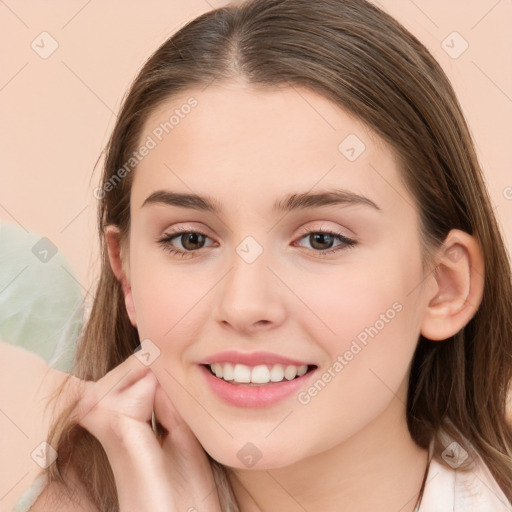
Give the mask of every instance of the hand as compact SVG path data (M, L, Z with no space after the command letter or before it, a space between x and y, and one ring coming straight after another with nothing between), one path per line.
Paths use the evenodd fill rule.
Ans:
M218 496L210 464L202 446L179 414L149 367L145 366L133 355L96 382L88 382L75 379L81 397L76 410L77 422L97 438L105 450L114 474L118 495L120 512L183 512L197 510L208 512L221 512ZM168 432L162 442L157 438L151 426L152 411Z

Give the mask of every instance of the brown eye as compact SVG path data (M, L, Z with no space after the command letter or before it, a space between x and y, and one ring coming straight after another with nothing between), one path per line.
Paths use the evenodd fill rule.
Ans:
M178 255L184 257L193 255L192 253L196 252L204 247L205 242L209 237L203 233L195 231L191 231L181 230L165 235L162 239L158 240L158 243L163 246L164 250L169 253ZM176 247L175 242L177 239L183 248Z
M311 246L314 251L321 255L337 252L337 251L353 247L357 244L357 242L339 233L315 229L310 229L305 231L301 237L301 240L305 239L309 240ZM337 239L340 243L333 248L333 243Z
M183 247L187 250L194 250L202 248L204 244L205 238L202 234L195 232L190 232L188 233L183 233L177 236L177 238L180 238Z
M326 250L331 248L333 244L335 239L332 235L327 233L320 232L318 233L312 233L309 235L312 247L318 250Z

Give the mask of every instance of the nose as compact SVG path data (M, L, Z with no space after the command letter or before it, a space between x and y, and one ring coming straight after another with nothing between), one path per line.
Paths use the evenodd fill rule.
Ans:
M283 323L286 316L286 288L279 276L279 271L271 267L274 266L264 251L255 261L249 262L235 252L232 260L232 266L218 288L218 300L216 313L217 321L227 328L248 334L255 333L259 331L272 329Z

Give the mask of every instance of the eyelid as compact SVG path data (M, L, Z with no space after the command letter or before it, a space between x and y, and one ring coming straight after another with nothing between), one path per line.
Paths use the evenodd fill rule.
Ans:
M320 221L319 220L320 224L309 225L301 227L299 231L301 235L306 234L313 232L330 232L335 233L346 238L351 238L354 236L351 234L346 234L342 232L342 228L337 226L333 227L325 224L325 221ZM352 234L352 232L346 228L344 229Z
M172 234L187 232L196 232L210 238L214 238L206 232L210 230L194 227L196 226L183 223L185 224L179 224L179 227L172 226L164 230L164 232L158 238ZM299 235L307 234L311 232L319 231L332 232L348 238L352 238L354 234L346 234L341 232L339 227L331 227L324 224L316 224L313 226L302 226L299 230ZM352 233L350 229L344 228L351 233ZM326 221L315 221L321 223Z
M294 240L294 246L304 238L313 233L323 233L332 236L342 243L324 251L318 251L311 248L306 251L316 257L327 257L345 251L358 245L356 240L341 233L339 228L329 228L324 225L320 226L311 226L303 227ZM193 258L202 254L204 247L197 250L188 251L176 248L170 244L173 238L177 238L181 235L189 233L194 233L213 240L209 235L201 230L186 225L178 228L173 227L161 237L157 239L157 243L162 246L163 250L176 257L185 258Z
M164 229L162 234L157 235L157 239L161 239L163 237L167 237L173 235L191 232L197 233L212 239L212 237L208 234L208 230L201 227L197 227L193 225L183 224L179 223L178 226L172 226Z

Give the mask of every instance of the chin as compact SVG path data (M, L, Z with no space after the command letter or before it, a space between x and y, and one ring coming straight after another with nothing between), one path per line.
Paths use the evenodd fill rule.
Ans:
M222 447L217 444L213 450L205 449L208 454L215 460L223 465L234 469L249 470L265 470L281 468L292 465L302 458L292 446L279 446L278 450L276 445L272 443L253 443L249 441L245 443L236 442L231 445Z

